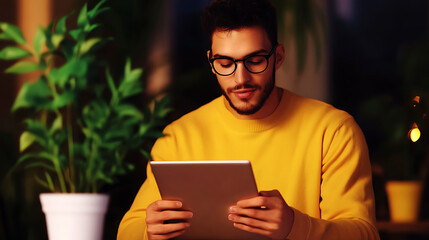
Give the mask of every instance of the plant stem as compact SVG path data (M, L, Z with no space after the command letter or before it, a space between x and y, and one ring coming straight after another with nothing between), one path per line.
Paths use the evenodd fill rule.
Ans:
M67 105L66 119L66 123L68 135L68 155L69 153L68 160L70 179L70 190L72 193L76 192L75 181L74 157L74 150L73 131L71 111L72 104L68 104L70 105Z
M60 164L58 156L59 151L58 147L54 147L54 151L53 157L54 155L53 161L56 173L57 173L58 178L60 186L60 188L61 192L65 193L67 192L67 188L65 182L64 177Z
M95 162L95 158L97 154L98 149L97 144L96 145L94 138L91 143L91 152L89 158L89 162L87 167L86 178L87 184L86 188L86 192L91 192L89 191L95 192L97 191L95 181L94 182L93 175L95 174L94 167Z

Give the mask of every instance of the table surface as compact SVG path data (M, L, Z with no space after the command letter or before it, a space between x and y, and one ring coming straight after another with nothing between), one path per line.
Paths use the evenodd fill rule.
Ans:
M380 232L385 232L406 233L427 234L429 235L429 221L424 221L405 223L397 222L383 221L379 221L375 223L377 228Z

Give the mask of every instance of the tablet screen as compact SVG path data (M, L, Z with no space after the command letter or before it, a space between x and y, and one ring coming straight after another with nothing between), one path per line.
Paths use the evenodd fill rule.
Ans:
M258 192L254 178L253 172L249 161L154 161L150 163L162 198L166 200L180 200L183 204L183 209L192 211L194 215L190 222L191 226L178 239L267 239L262 236L246 232L233 227L233 223L228 220L228 208L240 200L257 196Z

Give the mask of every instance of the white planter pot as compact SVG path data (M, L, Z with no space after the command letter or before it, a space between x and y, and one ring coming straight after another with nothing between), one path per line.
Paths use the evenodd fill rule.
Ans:
M45 214L49 240L102 240L105 215L108 207L109 196L105 194L75 193L45 193L40 194L40 198L42 209Z

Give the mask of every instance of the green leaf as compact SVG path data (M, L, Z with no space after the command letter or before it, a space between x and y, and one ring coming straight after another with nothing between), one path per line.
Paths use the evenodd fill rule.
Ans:
M70 31L69 30L69 34L73 37L72 38L77 41L79 37L79 36L82 32L82 30L80 29L75 29Z
M40 57L41 49L43 45L46 41L46 37L44 33L44 29L41 27L39 27L34 38L33 43L36 54Z
M138 132L139 136L143 136L148 132L151 127L152 129L152 124L150 123L143 123L139 126L139 130Z
M88 16L89 16L91 20L95 18L96 16L109 9L110 8L106 7L101 9L99 8L108 0L101 0L92 10L88 11Z
M96 128L99 129L103 128L108 118L111 113L108 105L103 101L92 101L89 105L85 106L83 110L83 119L85 123L88 127L92 129Z
M125 64L124 71L124 75L129 75L131 72L131 59L129 58L127 58Z
M83 28L87 25L89 24L88 14L87 9L87 4L85 4L82 8L78 16L77 23L77 24L79 28Z
M61 115L58 115L55 120L54 120L50 129L50 132L51 134L58 130L62 129L63 127L63 119Z
M72 85L69 80L73 77L80 79L84 78L87 73L89 63L87 59L72 59L60 68L55 68L51 69L51 70L48 77L50 83L53 84L57 84L62 89L64 89L67 84L68 84Z
M0 35L0 39L11 40L16 42L17 43L21 44L25 44L25 40L21 31L16 25L0 22L0 29L4 32Z
M48 187L53 193L55 190L54 184L51 175L46 172L45 171L46 182L47 181Z
M5 70L6 73L19 74L31 72L41 70L43 69L43 67L36 63L27 61L21 61L17 63Z
M112 184L114 182L113 179L113 178L106 176L106 174L105 173L101 171L97 171L97 172L94 177L95 180L101 180L109 184Z
M92 31L101 26L100 24L90 24L92 25L87 25L84 29L85 32L88 33L92 32Z
M47 188L49 191L54 192L55 192L55 189L51 178L48 174L49 173L45 172L45 175L48 175L46 178L48 179L48 176L50 181L47 180L47 181L42 180L38 177L36 176L35 178L36 182L37 182L43 187Z
M25 154L18 159L17 164L22 164L26 161L29 160L33 160L44 161L48 160L48 162L51 162L54 157L54 156L46 152L41 152L37 153L31 153Z
M27 131L25 131L21 134L20 139L20 152L23 152L25 150L34 143L36 138L35 137L34 135Z
M105 142L101 145L99 146L105 149L114 150L118 148L118 147L122 145L122 141L118 141L120 140L116 141Z
M55 32L60 35L64 35L65 34L67 30L66 23L67 19L69 16L67 15L65 16L63 16L57 23L55 28Z
M80 52L79 54L82 55L86 53L91 50L92 47L101 41L101 39L99 38L92 38L87 40L81 45Z
M0 59L5 60L12 60L27 57L31 56L31 53L28 52L18 47L12 46L8 47L6 47L0 51Z
M51 101L52 93L46 82L46 80L42 75L39 80L33 83L27 83L29 82L24 83L18 94L18 95L12 107L12 111L16 111L18 109L23 108L27 108L34 107L37 111L43 109L51 109Z
M140 149L140 153L148 160L152 160L151 156L146 150ZM134 164L132 167L134 168Z
M124 76L119 86L118 91L121 97L125 98L141 93L143 89L139 80L141 76L143 71L139 68L132 70L131 67L131 60L128 58L126 62L124 72Z
M119 94L117 89L116 88L113 78L110 73L109 69L107 67L106 70L106 74L107 82L112 94L111 103L111 105L117 105L119 101Z
M133 105L129 104L123 104L115 107L114 109L117 113L120 118L127 117L133 117L138 119L143 120L143 115L140 110Z
M58 48L58 47L63 39L64 39L64 35L60 34L53 34L51 39L52 45L53 43L54 48Z
M55 97L52 105L53 109L58 109L68 105L69 104L73 102L76 96L76 93L72 91L67 91Z
M50 50L41 54L40 61L44 60L47 55L55 50L56 47L53 45L52 40L53 31L52 30L54 22L52 20L46 28L40 27L38 28L42 30L41 31L43 35L42 43L39 42L37 42L41 40L37 40L37 35L33 41L34 46L35 44L35 49L37 49L39 45L40 47L41 50L44 42L45 46ZM41 51L39 50L38 50L39 52ZM40 54L37 55L40 56Z
M132 71L130 66L131 64L130 60L128 59L126 63L124 77L124 82L139 82L139 80L143 72L143 70L139 68L133 70Z
M50 135L45 125L39 121L30 119L26 119L25 122L27 126L27 131L33 135L35 139L35 141L44 147L47 147L49 139L50 139Z
M131 132L130 130L125 128L120 128L122 129L109 129L109 131L107 131L104 137L104 140L108 140L117 139L115 140L122 139L128 139L132 133Z
M155 118L160 119L164 118L173 110L170 108L168 108L168 103L169 105L170 99L168 95L167 95L159 101L155 101L154 108L154 113Z
M51 171L55 171L55 169L52 165L52 164L47 163L43 162L33 162L29 163L26 163L25 166L26 169L33 168L41 168L46 169Z
M119 86L118 91L122 99L123 98L127 98L133 96L142 92L143 90L143 89L140 82L136 81L122 81Z
M86 51L93 51L97 50L101 47L103 46L108 42L113 40L113 38L111 37L107 37L109 38L105 38L99 39L101 40L97 42L92 45L88 46L91 47ZM83 54L82 52L81 56Z
M133 171L135 168L134 164L128 163L127 165L126 163L126 167L128 171ZM150 160L151 158L149 154L149 156L150 157L146 158Z

